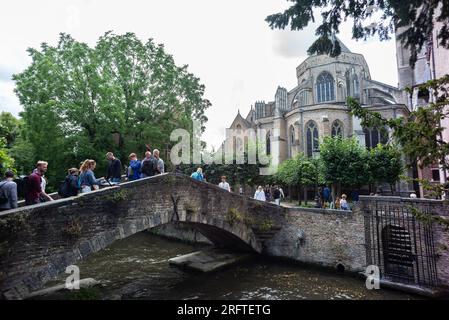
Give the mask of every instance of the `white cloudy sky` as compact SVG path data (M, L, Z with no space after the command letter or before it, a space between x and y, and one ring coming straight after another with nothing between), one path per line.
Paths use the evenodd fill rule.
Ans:
M224 128L230 125L238 110L245 116L256 100L272 101L278 84L291 90L296 84L295 69L305 58L307 49L314 39L314 28L310 27L303 31L272 31L264 20L267 15L280 11L290 4L285 0L132 0L35 0L0 1L0 111L9 111L16 115L22 109L13 91L15 85L11 80L11 75L24 69L30 61L25 50L29 47L38 47L41 42L56 44L59 32L67 32L77 39L93 45L104 32L112 30L116 33L135 32L141 39L154 38L156 42L164 44L167 52L173 55L178 65L189 64L189 71L200 77L206 87L206 96L214 105L206 112L209 119L204 139L210 145L219 145L225 134ZM397 86L397 77L394 41L380 43L376 40L357 42L351 39L351 25L344 25L338 37L354 52L364 54L374 79Z

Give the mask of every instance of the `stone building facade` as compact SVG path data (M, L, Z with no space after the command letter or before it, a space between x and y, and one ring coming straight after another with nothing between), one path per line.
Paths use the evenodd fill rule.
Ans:
M449 50L440 45L437 36L443 26L443 22L434 21L434 28L432 34L432 38L427 41L417 58L417 61L413 69L409 63L410 55L410 51L402 45L398 39L396 42L399 88L403 90L408 87L411 88L413 93L405 96L405 102L410 110L414 110L429 103L433 102L433 97L431 94L419 91L420 86L430 80L437 79L449 74ZM436 164L423 168L416 167L416 178L427 180L434 184L444 183L449 176L449 172L444 172L437 162ZM442 139L449 143L449 118L447 117L441 120L441 126L445 128L442 134ZM407 29L403 27L397 30L397 36ZM420 185L420 194L424 195L425 191Z
M386 128L363 128L358 118L350 114L346 101L349 96L359 99L363 106L368 109L379 112L387 118L395 118L407 115L409 111L404 101L405 97L403 91L395 87L382 83L371 78L369 67L363 55L351 52L344 44L340 42L342 53L337 57L331 57L327 55L311 55L296 68L297 84L294 88L288 90L279 86L274 94L274 100L269 102L257 101L245 118L239 112L227 132L243 132L250 130L264 129L265 137L258 137L265 139L267 152L271 157L274 166L300 153L312 157L319 152L319 145L325 136L357 137L360 143L368 148L374 147L379 143L387 143L392 135ZM224 144L225 148L232 148L236 140L232 135L228 134ZM336 36L333 41L341 41ZM245 143L240 138L240 145Z

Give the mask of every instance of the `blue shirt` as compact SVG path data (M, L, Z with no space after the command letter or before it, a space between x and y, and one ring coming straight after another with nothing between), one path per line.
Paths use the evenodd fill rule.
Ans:
M193 174L192 172L191 178L192 178L199 181L203 181L204 179L203 174L202 174L198 172L194 172Z
M330 190L328 187L325 187L323 191L323 196L324 200L329 200L330 198L331 191Z
M137 160L132 160L130 163L130 167L132 170L132 174L130 175L128 171L128 179L131 180L138 180L141 176L141 161Z
M99 185L100 179L96 179L94 174L92 170L88 170L80 174L79 179L79 187L88 186L92 187L94 185Z

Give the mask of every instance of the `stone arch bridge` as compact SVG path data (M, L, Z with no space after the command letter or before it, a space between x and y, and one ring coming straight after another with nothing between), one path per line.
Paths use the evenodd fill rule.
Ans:
M65 270L67 266L71 265L95 252L100 251L114 242L140 232L172 221L189 224L200 232L217 246L228 247L239 250L263 251L265 241L269 240L283 225L285 208L227 192L212 184L196 181L186 176L178 174L166 174L139 180L100 190L74 197L8 211L0 214L0 291L2 299L20 299L41 288L47 282Z

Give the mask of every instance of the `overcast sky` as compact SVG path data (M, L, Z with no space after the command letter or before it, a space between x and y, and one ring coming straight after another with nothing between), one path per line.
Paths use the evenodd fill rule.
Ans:
M190 72L198 76L206 87L206 97L212 102L212 106L206 113L209 119L206 132L203 138L210 145L219 146L225 135L225 127L230 125L238 110L245 117L256 100L272 101L278 85L291 89L296 85L295 69L307 56L306 51L315 38L313 26L303 31L272 31L264 20L267 15L281 11L291 3L284 0L130 0L125 1L113 0L35 0L0 1L0 111L9 111L16 115L22 109L13 91L15 83L11 81L11 75L24 69L31 62L25 50L29 47L37 47L43 42L55 45L60 32L70 33L75 39L94 45L99 36L111 29L116 33L134 32L143 40L150 38L165 45L167 52L173 55L178 65L188 64ZM357 42L351 39L351 25L343 25L339 37L351 51L363 54L367 60L373 79L392 85L397 86L397 72L394 40L387 42L380 42L374 39L367 42Z

